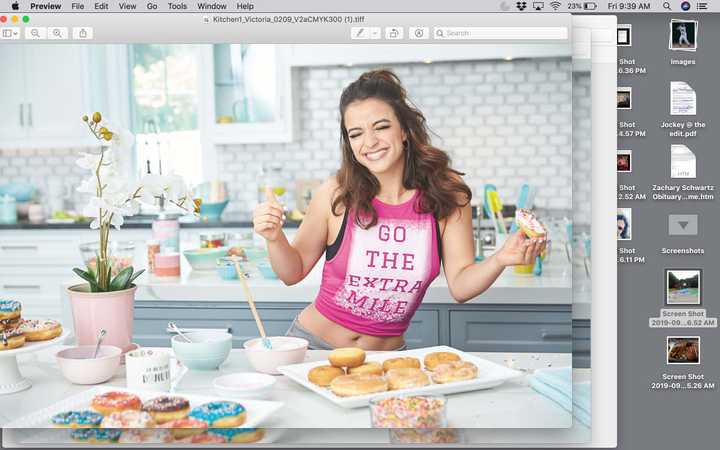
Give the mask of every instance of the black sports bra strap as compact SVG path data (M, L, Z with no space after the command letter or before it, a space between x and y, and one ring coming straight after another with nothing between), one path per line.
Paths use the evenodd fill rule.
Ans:
M342 243L345 231L347 225L348 215L348 208L346 208L345 211L342 224L338 234L334 242L330 245L326 247L326 260L330 260L336 255L339 250Z

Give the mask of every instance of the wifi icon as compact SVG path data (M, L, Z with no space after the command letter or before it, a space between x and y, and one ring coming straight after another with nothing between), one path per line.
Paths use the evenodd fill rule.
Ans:
M561 2L555 1L551 2L550 1L550 5L553 9L554 10L558 10L561 5Z

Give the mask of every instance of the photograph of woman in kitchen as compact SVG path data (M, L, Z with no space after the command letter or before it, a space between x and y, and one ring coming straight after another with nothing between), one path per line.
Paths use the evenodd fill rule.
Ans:
M512 234L498 251L481 262L475 263L469 187L463 182L462 173L452 168L447 153L431 145L425 117L410 100L398 77L389 70L373 70L365 73L345 88L340 97L340 128L342 160L340 169L317 190L292 245L281 230L285 219L282 206L268 188L265 202L258 205L253 214L254 230L266 240L272 268L284 283L291 285L304 280L324 252L326 257L320 290L315 300L297 316L287 334L307 339L312 349L331 349L341 347L358 347L368 350L401 350L407 348L403 336L429 285L439 274L441 261L451 296L459 303L467 302L487 290L508 266L533 263L545 246L545 238L529 238L522 230Z

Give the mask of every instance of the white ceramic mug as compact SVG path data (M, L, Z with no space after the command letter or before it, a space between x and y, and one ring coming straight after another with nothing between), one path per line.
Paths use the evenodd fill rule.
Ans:
M187 369L183 368L179 371L173 369L171 359L170 352L154 349L147 349L141 348L129 352L125 355L127 387L130 389L137 389L157 391L170 392L177 383Z

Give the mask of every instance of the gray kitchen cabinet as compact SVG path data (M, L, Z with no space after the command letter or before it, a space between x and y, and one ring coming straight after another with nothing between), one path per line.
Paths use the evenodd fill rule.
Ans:
M409 328L405 334L406 343L409 349L426 347L440 345L439 320L439 311L435 310L425 310L419 309L413 317Z
M591 324L590 320L573 320L573 349L573 367L580 368L591 368Z
M137 302L135 308L134 331L134 341L142 346L169 346L172 334L167 331L167 323L172 320L183 330L201 329L228 330L233 334L233 348L241 348L244 341L260 336L257 327L247 304L237 303L178 302L170 304L166 302ZM301 304L290 307L265 306L258 304L266 333L272 336L284 335L294 318L302 309Z
M500 305L484 305L470 310L450 310L450 346L464 351L481 352L545 352L562 353L571 351L572 341L572 323L566 307L523 305L504 306Z

